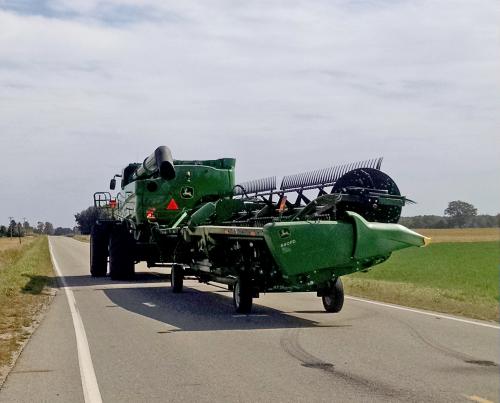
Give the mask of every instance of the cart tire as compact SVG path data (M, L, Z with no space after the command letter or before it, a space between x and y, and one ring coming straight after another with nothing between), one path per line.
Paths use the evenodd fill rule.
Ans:
M107 272L108 251L109 237L109 226L99 222L97 222L92 228L90 238L90 274L94 277L102 277L106 276Z
M133 280L135 272L134 253L135 241L129 232L125 224L117 224L112 227L109 245L110 267L110 276L112 280Z
M252 295L251 282L243 277L239 277L233 286L233 302L236 312L246 314L250 313L252 308L253 299Z
M324 308L328 312L335 313L340 312L343 306L344 300L344 294L343 285L341 279L337 278L330 288L329 292L325 295L322 296L322 300Z
M180 265L175 264L172 266L171 273L171 282L172 292L175 293L181 293L183 290L184 270L182 266Z

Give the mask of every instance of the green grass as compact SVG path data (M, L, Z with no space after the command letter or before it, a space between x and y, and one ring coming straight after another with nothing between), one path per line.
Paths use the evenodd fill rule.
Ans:
M24 243L20 246L7 248L0 251L0 386L6 374L8 366L24 342L30 335L33 322L41 310L49 301L51 297L50 288L53 284L53 273L48 246L47 237L39 237L30 242Z
M73 236L73 238L79 241L89 243L90 241L90 235L77 235Z
M426 248L411 248L397 252L386 262L367 273L358 273L345 277L346 291L352 295L362 296L399 304L418 307L478 318L498 321L500 248L498 242L470 242L468 243L448 243L432 244Z

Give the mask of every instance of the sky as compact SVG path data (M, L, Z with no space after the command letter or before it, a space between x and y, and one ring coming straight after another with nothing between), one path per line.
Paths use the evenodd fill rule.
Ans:
M10 216L32 222L49 221L56 226L75 226L74 214L93 204L93 192L108 189L109 179L130 162L141 161L160 145L169 145L175 159L205 159L229 157L237 158L237 182L272 175L280 176L383 156L382 169L396 181L402 193L419 203L405 207L402 215L441 214L451 200L464 200L476 206L481 214L499 214L500 186L500 3L496 0L391 0L269 0L265 1L221 0L193 1L113 0L0 0L0 223L7 223Z

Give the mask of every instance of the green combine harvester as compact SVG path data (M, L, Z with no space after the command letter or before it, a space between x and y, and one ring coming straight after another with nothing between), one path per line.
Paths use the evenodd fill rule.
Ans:
M121 178L121 188L115 198L108 192L94 193L94 203L101 213L91 232L90 272L93 277L106 276L108 271L112 280L133 280L135 263L146 261L148 267L171 266L172 293L182 293L184 276L196 277L200 282L216 282L226 284L233 292L233 301L237 313L251 312L253 298L258 298L260 292L315 291L322 300L326 312L340 312L345 297L340 276L370 268L387 260L393 251L412 246L425 246L427 238L398 224L402 207L408 202L392 179L380 170L382 158L284 177L278 189L276 176L235 184L235 159L199 160L174 160L169 149L162 145L142 163L132 163L125 167L121 175L115 175L110 184L111 191L115 189L117 177Z

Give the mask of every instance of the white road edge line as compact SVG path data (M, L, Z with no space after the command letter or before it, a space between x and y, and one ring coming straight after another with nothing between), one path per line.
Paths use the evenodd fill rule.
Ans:
M381 306L390 308L400 310L416 313L429 316L441 318L474 325L486 327L496 329L500 329L500 326L486 323L483 323L471 320L463 319L451 316L410 308L405 307L398 305L379 302L366 299L349 296L345 296L346 299L348 299L366 303Z
M102 400L98 385L97 380L92 362L90 350L87 338L82 319L79 313L73 291L68 287L57 262L54 255L51 241L49 237L49 247L52 263L65 291L72 317L76 337L79 367L85 403L102 403Z

